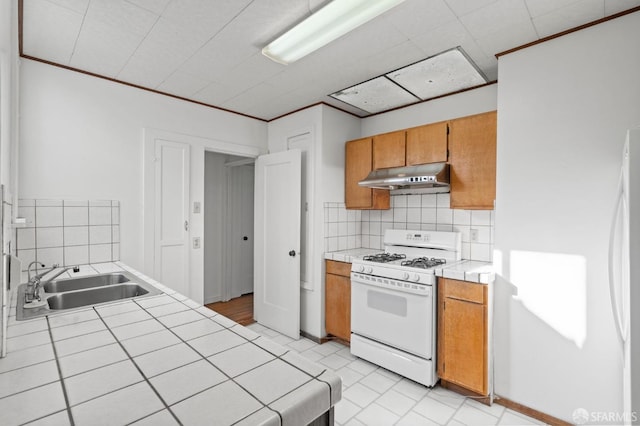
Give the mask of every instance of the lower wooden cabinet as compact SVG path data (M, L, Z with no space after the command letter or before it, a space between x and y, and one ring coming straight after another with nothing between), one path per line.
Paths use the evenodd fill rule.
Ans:
M481 395L488 395L488 289L486 285L471 283L452 279L438 278L438 329L437 370L441 379L472 391Z
M348 342L350 341L350 320L351 296L350 275L351 265L350 263L326 260L325 303L325 325L327 333Z

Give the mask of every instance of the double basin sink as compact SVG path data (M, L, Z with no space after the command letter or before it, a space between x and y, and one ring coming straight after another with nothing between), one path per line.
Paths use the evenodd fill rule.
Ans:
M155 295L163 293L149 283L126 271L64 279L58 279L48 282L42 286L40 294L42 300L47 302L34 305L25 303L25 292L28 284L23 284L18 287L17 320L25 320L64 311L70 310L137 297L142 297Z

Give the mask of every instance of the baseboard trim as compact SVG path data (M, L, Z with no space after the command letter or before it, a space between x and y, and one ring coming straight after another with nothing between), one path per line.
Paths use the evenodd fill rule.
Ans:
M325 343L331 339L324 338L320 338L310 334L304 331L300 330L300 334L301 336L310 340L318 344L322 344Z
M511 400L496 395L494 398L494 402L514 411L543 422L550 425L556 426L571 426L572 424L547 414Z

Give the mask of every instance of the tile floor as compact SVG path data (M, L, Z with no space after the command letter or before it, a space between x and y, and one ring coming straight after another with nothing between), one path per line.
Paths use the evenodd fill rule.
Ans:
M335 342L330 342L320 345L304 337L297 341L259 324L255 323L246 327L299 353L303 356L326 366L341 376L343 383L343 398L335 407L335 424L341 426L369 426L384 425L419 426L450 425L454 426L467 425L477 426L484 425L542 425L543 423L497 404L490 407L438 386L431 389L418 384L366 361L351 355L348 347Z

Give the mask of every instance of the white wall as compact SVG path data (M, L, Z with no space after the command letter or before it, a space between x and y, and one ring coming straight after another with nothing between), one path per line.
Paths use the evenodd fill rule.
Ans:
M362 137L370 136L378 134L437 122L496 110L498 85L494 84L467 91L385 113L362 119Z
M204 152L210 144L205 141L215 141L229 146L250 147L258 151L266 150L266 123L256 120L149 92L29 60L22 60L20 90L21 100L20 115L19 191L22 198L97 199L112 199L121 201L121 260L147 273L153 272L145 269L143 258L144 245L143 228L143 129L158 129L162 131L206 140L193 149L191 166L198 184L191 187L192 200L204 201ZM195 290L202 299L202 250L197 250L192 268L200 281ZM202 234L202 215L192 218L193 231Z
M621 353L611 311L607 278L608 237L621 161L621 153L627 128L640 124L640 49L640 11L632 14L501 57L499 61L497 199L494 259L502 259L495 295L495 391L499 395L570 422L576 409L583 408L590 412L622 412Z

